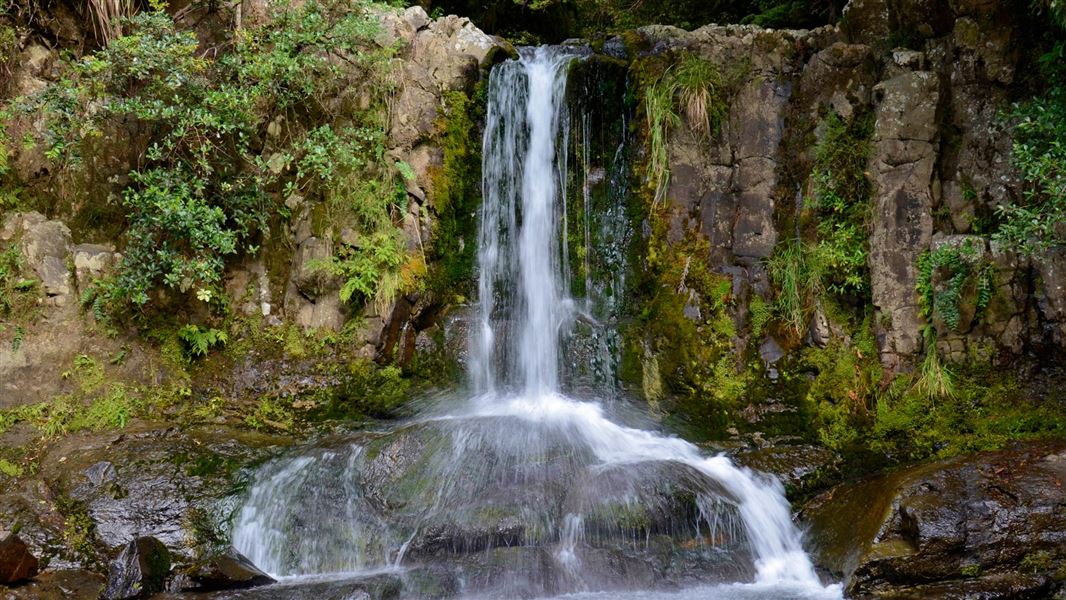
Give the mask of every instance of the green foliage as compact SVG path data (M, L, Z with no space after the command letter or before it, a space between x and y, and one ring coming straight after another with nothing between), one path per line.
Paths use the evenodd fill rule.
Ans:
M868 223L870 207L871 186L866 173L866 166L871 149L872 119L868 116L857 116L849 124L831 111L823 123L825 130L817 146L812 176L814 187L812 207L816 213L819 254L823 268L823 289L839 296L851 295L863 298L869 293L868 252Z
M954 396L956 388L955 375L941 360L936 346L936 334L934 328L927 326L923 331L923 337L925 341L925 356L911 388L912 392L929 399L950 398Z
M12 340L13 350L18 350L24 334L23 325L31 319L35 311L37 299L39 295L39 286L37 281L23 276L22 257L17 245L13 244L0 252L0 332L9 327L14 329L15 334Z
M995 286L994 271L992 265L973 244L971 240L967 240L960 246L942 245L934 250L924 252L918 259L918 277L916 287L922 316L931 321L940 319L949 330L959 330L961 325L969 325L961 322L965 302L972 302L974 319L981 317L991 301Z
M812 314L823 291L822 285L824 266L817 246L796 239L777 246L767 264L771 278L778 293L773 306L774 311L785 325L795 334L799 334L806 330Z
M188 358L199 358L205 356L212 348L224 346L228 340L227 332L213 328L202 327L192 324L187 324L178 331L178 337L182 343L184 352Z
M670 177L668 139L669 131L680 125L680 118L675 109L673 99L673 91L670 86L660 82L646 87L644 94L644 109L647 122L649 151L648 166L648 177L654 186L654 206L660 205L665 197Z
M692 54L685 54L656 77L643 82L644 109L648 133L649 154L648 161L648 180L654 189L654 205L658 206L665 196L670 180L668 144L670 133L682 125L681 112L685 115L687 122L699 135L709 138L719 133L722 121L726 117L732 97L748 75L749 64L740 62L724 74L713 63Z
M295 415L291 403L287 403L280 399L272 397L266 397L261 399L254 412L245 417L245 424L255 429L274 429L288 431L292 429L295 421Z
M55 438L85 430L98 431L108 429L124 429L136 407L135 402L130 396L126 387L119 383L110 385L107 393L85 404L78 396L68 395L60 396L45 404L42 415L44 419L39 428L46 437Z
M1042 550L1026 554L1019 564L1019 570L1024 573L1036 574L1050 570L1053 563L1053 558L1050 552Z
M849 123L831 112L823 122L823 135L815 149L815 159L812 171L813 192L809 205L815 224L816 242L799 239L786 240L777 246L767 264L777 294L774 304L775 314L795 336L805 332L814 309L832 300L842 305L864 306L869 295L870 281L868 265L868 224L871 190L865 170L869 155L873 121L868 116L858 116Z
M258 251L258 239L289 213L276 199L306 196L325 200L330 211L353 215L362 230L378 243L393 229L392 210L406 198L393 180L396 168L384 154L384 122L381 97L392 89L385 79L393 49L376 46L377 23L361 1L313 0L294 7L284 1L270 4L270 17L259 27L237 30L232 50L212 60L202 51L193 32L178 30L172 18L160 10L144 11L122 22L121 33L102 49L73 64L68 76L22 106L27 111L43 110L47 131L48 156L71 169L86 168L81 157L94 139L130 139L139 155L122 196L126 246L117 276L101 284L93 299L95 313L118 312L131 305L142 310L164 299L192 295L204 302L215 300L227 257ZM269 155L260 155L264 137L271 139ZM334 124L339 109L345 109L346 122ZM378 98L363 110L361 97ZM165 286L171 295L152 293Z
M64 519L62 535L64 543L74 552L76 558L93 562L97 562L96 535L95 523L83 503L67 495L60 495L56 500L56 510Z
M1026 254L1032 254L1066 242L1066 76L1062 81L1053 83L1043 95L1014 105L1010 116L1015 123L1012 150L1012 161L1026 183L1022 198L1019 202L1002 204L997 207L998 215L1003 221L995 237ZM1061 42L1055 47L1058 60L1066 59L1066 43Z
M751 332L753 339L761 339L763 332L773 315L772 306L764 300L759 295L753 295L749 303L750 322L751 326Z

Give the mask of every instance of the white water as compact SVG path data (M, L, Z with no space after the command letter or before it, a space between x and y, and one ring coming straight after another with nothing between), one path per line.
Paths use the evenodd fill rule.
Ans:
M757 583L789 582L821 587L810 560L802 548L800 533L792 523L790 508L777 481L759 478L733 465L726 456L703 457L695 446L681 439L617 425L606 418L600 405L562 397L558 384L558 348L573 302L565 296L557 232L560 228L563 190L558 186L560 157L557 143L563 126L562 104L570 55L543 47L524 53L520 62L507 64L490 99L483 168L486 179L481 239L479 288L483 305L479 339L475 345L476 379L491 383L475 405L473 415L519 417L528 420L568 425L582 436L603 464L632 463L653 460L677 461L692 466L720 483L739 500L740 513L756 560ZM516 310L508 316L511 327L517 321L520 332L513 349L523 387L516 394L499 394L494 355L501 342L494 333L493 302L503 263L512 267L516 259L518 270ZM518 226L517 258L502 251L501 235L512 234ZM520 138L516 125L524 115L529 143L524 153L514 145ZM514 216L516 204L522 210L520 223ZM521 180L521 187L499 184ZM512 228L500 233L499 225ZM515 157L525 157L518 165Z
M495 445L534 446L529 436L551 431L567 436L573 448L589 451L596 467L667 461L688 465L720 485L730 498L714 498L715 503L734 503L754 562L755 582L691 589L677 595L639 592L631 596L590 593L574 598L840 598L839 586L821 587L778 482L734 466L726 456L707 457L685 440L621 425L609 419L600 403L565 397L560 388L560 347L573 322L575 302L569 296L565 249L568 116L564 103L567 69L574 57L554 48L522 49L522 59L497 65L492 74L483 153L483 203L479 233L479 321L471 343L470 378L475 391L466 408L422 423L471 422L493 418L528 423L507 441L507 432L499 432ZM350 455L341 479L325 490L296 495L294 490L323 485L328 469L321 465L337 459L331 451L293 459L262 470L238 518L233 535L234 546L267 571L301 574L401 567L410 542L420 533L420 524L401 536L380 521L368 520L364 493L354 481L364 453L357 447ZM454 510L451 486L479 459L476 434L460 429L424 516ZM583 590L581 548L586 542L584 514L569 511L549 527L558 534L554 557L573 583L568 589ZM305 496L315 503L343 502L342 521L307 525L290 504ZM301 540L302 563L285 562L293 553L293 520L308 534L322 539ZM706 526L718 527L715 507L699 505Z

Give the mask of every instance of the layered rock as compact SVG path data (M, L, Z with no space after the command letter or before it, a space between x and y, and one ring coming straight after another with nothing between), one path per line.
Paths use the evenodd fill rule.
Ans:
M1066 500L1061 487L1066 475L1066 444L1059 442L1028 443L1005 451L981 454L915 467L832 489L803 508L803 519L808 523L813 552L821 565L847 581L848 594L854 597L924 597L1045 598L1062 583L1055 580L1066 562Z
M30 551L27 545L13 533L0 541L0 584L8 585L18 583L28 579L37 574L39 564L37 559Z
M1013 10L999 3L949 3L939 1L897 4L876 0L851 1L839 26L807 31L769 31L756 28L708 26L692 32L662 27L642 28L639 57L671 51L708 60L724 74L748 60L750 69L729 101L721 133L706 140L688 122L674 131L668 143L670 162L671 239L676 242L687 231L700 231L711 243L710 270L739 278L742 300L751 288L769 301L762 262L780 241L796 236L805 217L804 206L816 184L809 176L816 146L823 133L819 122L831 111L845 122L870 113L875 119L867 176L873 188L868 234L870 283L881 362L892 371L907 370L924 350L920 332L926 321L919 308L917 259L953 236L983 234L979 241L995 271L993 307L956 332L939 328L940 347L952 359L1004 365L1031 351L1062 347L1062 288L1056 253L1035 262L990 244L986 228L996 207L1021 197L1019 181L1011 166L1010 124L1001 116L1011 94L1019 58L1019 22ZM816 332L831 330L830 323L814 323ZM747 311L740 306L735 316L741 325ZM824 334L809 338L825 344Z

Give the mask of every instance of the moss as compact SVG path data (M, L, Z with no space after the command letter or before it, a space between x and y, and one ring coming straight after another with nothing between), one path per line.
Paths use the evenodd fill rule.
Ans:
M807 348L802 353L803 369L815 374L806 395L820 440L826 446L835 450L848 451L863 443L863 432L873 419L872 410L877 392L883 376L876 344L868 316L848 340L833 338L825 348Z
M93 567L101 567L103 557L98 553L95 523L92 519L83 503L69 496L61 495L56 498L56 509L64 519L62 536L67 548L72 552L69 558L75 561L85 563Z
M631 306L642 307L633 322L624 330L627 359L623 362L622 377L640 376L642 380L651 379L644 387L655 390L654 374L648 372L648 365L656 364L664 393L661 404L669 422L691 432L697 438L721 437L741 404L751 379L748 369L738 370L734 347L736 328L730 313L734 304L731 278L711 272L707 260L709 249L706 239L692 233L675 245L666 243L664 216L655 216L657 224L648 248L648 269L635 287Z
M445 92L443 109L437 128L443 154L442 165L432 171L431 204L437 216L432 237L433 243L429 253L429 272L427 278L427 289L434 291L443 301L463 303L469 294L473 272L477 239L467 237L477 230L475 216L480 197L481 157L476 121L485 110L483 94L475 93L476 102L461 91Z

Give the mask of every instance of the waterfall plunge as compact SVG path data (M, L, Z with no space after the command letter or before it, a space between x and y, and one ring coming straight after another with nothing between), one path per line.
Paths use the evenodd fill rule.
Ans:
M839 598L839 586L821 587L805 552L780 485L736 467L724 456L706 457L684 440L617 424L608 418L600 404L566 397L560 390L560 344L575 315L564 272L566 164L568 125L564 101L567 71L573 56L558 48L521 49L521 59L498 64L491 76L483 158L483 202L479 234L479 318L471 349L470 377L475 393L467 408L421 421L414 426L450 427L451 451L429 459L436 489L422 494L418 510L400 527L372 517L374 503L359 485L365 452L360 444L353 444L345 467L331 471L323 466L336 457L332 451L280 461L265 467L238 517L233 543L268 571L288 575L369 569L404 564L410 543L444 515L476 500L464 496L463 478L475 478L506 463L525 474L528 464L543 459L546 447L561 443L586 460L581 477L620 467L639 476L641 464L680 464L706 479L697 487L722 490L720 496L700 492L696 530L720 527L712 505L730 504L751 552L756 586L770 586L766 597L780 597L774 585L804 597ZM576 592L586 588L580 547L587 537L585 517L578 508L559 516L535 505L524 512L554 543L554 556ZM295 498L292 488L319 485L340 489L342 498L322 500L320 492L306 494L305 502L326 507L344 520L341 536L302 544L283 531L292 526ZM306 556L297 564L284 561L295 543ZM487 448L498 454L491 467L480 454ZM324 481L340 471L341 485ZM541 538L527 534L526 543L544 543ZM509 485L525 476L506 475ZM575 489L587 482L570 481Z

